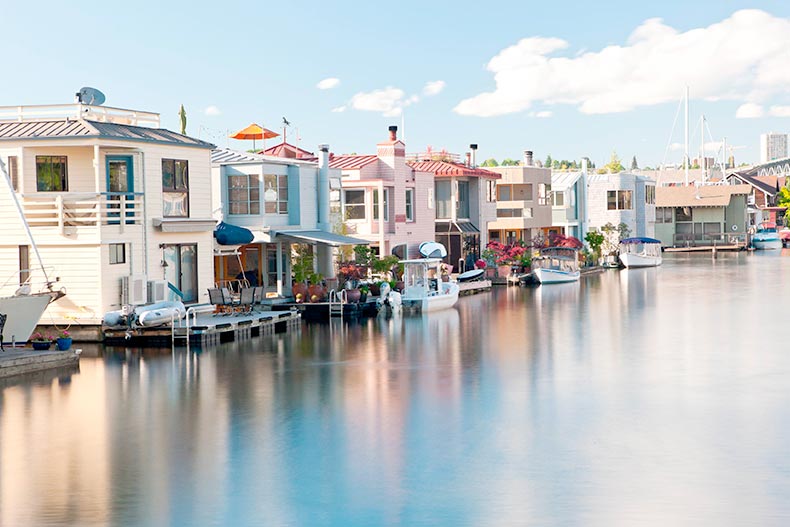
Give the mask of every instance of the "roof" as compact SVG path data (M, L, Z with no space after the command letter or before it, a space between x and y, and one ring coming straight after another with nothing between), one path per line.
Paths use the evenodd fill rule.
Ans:
M470 167L464 164L447 161L413 161L406 163L415 170L421 172L428 172L432 173L436 176L446 176L448 177L455 176L486 177L492 179L501 179L501 175L495 172L485 169L477 167Z
M31 121L10 121L0 122L0 141L6 141L24 139L81 138L95 138L147 142L204 148L214 148L213 144L160 128L153 128L106 122L91 121L84 119L67 119L63 120Z
M582 171L577 171L573 172L562 172L552 173L551 185L553 191L563 191L568 189L576 183L582 175Z
M751 185L719 185L693 186L656 187L656 206L661 207L721 207L728 206L733 195L747 195L751 193Z
M212 150L211 155L211 162L214 164L232 163L245 162L260 162L266 160L263 156L258 154L239 151L226 148Z
M770 196L776 195L777 191L778 176L757 176L755 170L749 170L747 171L730 173L730 176L735 177L747 184L753 186L759 190Z
M270 147L259 151L257 153L265 155L288 158L305 159L316 160L315 154L283 141L282 143Z
M329 164L330 168L334 168L344 170L357 170L374 162L379 158L375 155L339 155L332 158Z
M296 230L292 231L277 231L276 237L283 237L296 240L301 242L314 243L320 243L336 247L344 245L369 245L370 241L358 238L347 236L325 231L315 230Z

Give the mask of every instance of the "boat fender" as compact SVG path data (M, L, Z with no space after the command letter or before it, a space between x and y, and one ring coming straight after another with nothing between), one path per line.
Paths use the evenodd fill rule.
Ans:
M102 321L103 325L110 326L115 326L124 325L125 316L122 310L115 311L106 312Z

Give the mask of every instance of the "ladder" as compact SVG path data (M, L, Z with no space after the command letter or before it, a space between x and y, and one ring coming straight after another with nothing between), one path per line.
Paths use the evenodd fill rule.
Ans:
M345 289L341 289L340 292L334 290L330 291L329 298L329 307L330 317L343 317L343 306L346 302L346 293Z

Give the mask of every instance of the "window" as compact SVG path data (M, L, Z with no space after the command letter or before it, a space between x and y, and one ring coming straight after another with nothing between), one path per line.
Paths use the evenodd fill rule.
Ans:
M551 202L552 206L557 207L564 207L564 191L552 191L551 194Z
M496 196L497 188L496 181L492 180L488 180L486 183L486 198L488 202L492 202L496 201Z
M458 194L456 204L457 218L469 218L469 181L458 181Z
M436 212L436 219L447 219L451 218L451 212L450 208L451 202L451 181L436 181L435 186Z
M125 243L115 243L109 245L109 264L121 264L126 263L125 250Z
M30 277L29 254L29 246L25 245L19 245L19 284L22 285L28 281Z
M673 209L665 207L656 207L656 217L655 224L671 224L673 221Z
M406 189L405 194L405 214L407 222L414 222L414 189Z
M656 191L655 186L649 185L645 187L645 200L646 204L650 204L654 205L655 203L655 193Z
M512 185L497 185L497 195L498 193L497 199L500 201L510 201L512 193Z
M365 220L365 190L344 190L344 215L347 220Z
M607 210L628 210L632 209L632 191L628 190L613 190L611 191L607 191Z
M551 185L546 184L542 183L539 183L538 188L538 205L545 205L549 204L551 189Z
M378 221L379 217L379 193L378 189L373 189L373 219ZM389 190L384 188L383 194L384 200L383 204L384 214L384 221L387 222L389 221Z
M533 198L533 188L532 184L519 184L517 185L513 185L512 192L512 199L522 201L531 201Z
M9 156L7 165L8 167L8 173L11 180L12 188L15 192L19 190L18 183L18 158L15 156Z
M165 279L182 293L181 300L185 303L192 303L198 301L198 289L197 248L197 244L175 244L163 246L163 261L168 265L164 267L165 269ZM177 300L175 293L171 293L169 300Z
M531 219L533 216L533 210L530 206L525 208L497 208L497 218L524 218Z
M265 214L288 214L288 188L287 175L267 175L264 175L264 192Z
M44 192L58 191L63 192L68 191L67 174L67 156L36 156L36 167L37 191Z
M166 217L189 217L189 185L188 160L162 159L163 214Z
M241 215L260 214L260 188L258 175L228 175L228 202L230 215Z
M678 222L692 221L692 213L690 208L686 207L679 207L675 209L675 221Z

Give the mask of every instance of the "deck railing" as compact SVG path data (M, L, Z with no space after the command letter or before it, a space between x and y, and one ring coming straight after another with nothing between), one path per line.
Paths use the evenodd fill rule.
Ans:
M160 126L160 116L156 113L105 106L97 106L75 103L77 104L0 106L0 121L4 121L59 120L68 118L75 119L82 119L157 128Z
M120 232L132 225L141 225L143 220L143 208L144 198L142 193L129 193L110 192L106 193L68 193L23 195L22 203L25 217L31 228L46 227L57 227L61 234L67 234L71 229L112 225L117 225Z
M745 233L675 233L673 236L673 247L719 247L723 246L738 247L746 247L748 244L748 235Z

